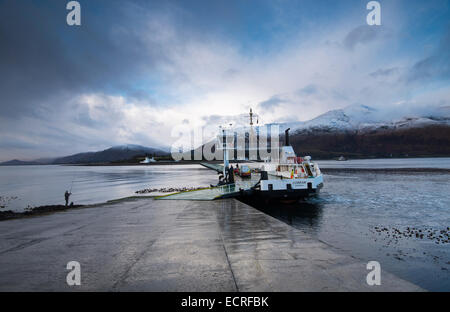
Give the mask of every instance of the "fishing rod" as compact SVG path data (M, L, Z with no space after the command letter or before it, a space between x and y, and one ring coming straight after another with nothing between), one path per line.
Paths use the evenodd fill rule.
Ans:
M72 193L73 183L74 185L74 180L72 180L70 189L69 193Z
M73 189L74 182L76 179L75 180L76 173L74 172L72 176L72 180L70 188L69 193L72 193L72 189Z

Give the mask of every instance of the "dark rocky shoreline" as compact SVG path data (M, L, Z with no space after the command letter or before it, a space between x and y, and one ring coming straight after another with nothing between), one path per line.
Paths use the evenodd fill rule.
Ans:
M198 190L203 189L208 187L183 187L179 188L173 187L168 187L166 188L158 188L160 189L154 188L149 188L141 190L136 191L135 193L138 194L144 194L156 192L165 193L179 192L190 191Z
M4 211L0 211L0 221L21 218L31 216L39 215L54 212L61 211L65 211L70 209L83 207L85 205L73 205L69 206L59 205L47 205L45 206L41 206L32 208L28 208L28 209L22 212L17 212L10 210Z

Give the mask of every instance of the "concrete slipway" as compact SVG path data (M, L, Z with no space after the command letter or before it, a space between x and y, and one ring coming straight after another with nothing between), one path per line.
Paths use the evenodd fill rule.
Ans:
M121 201L93 207L72 210L41 216L0 222L0 291L187 291L421 291L418 287L382 270L381 286L367 286L366 281L366 263L345 254L235 199L228 199L216 201L160 201L147 198ZM81 264L81 286L68 286L66 282L66 263L74 260Z

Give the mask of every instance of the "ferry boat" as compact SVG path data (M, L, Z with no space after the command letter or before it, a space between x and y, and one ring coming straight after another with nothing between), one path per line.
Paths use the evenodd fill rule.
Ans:
M265 198L274 199L278 198L285 199L300 199L318 194L323 185L323 176L317 163L311 161L311 156L297 157L292 147L289 143L289 128L285 132L285 144L280 149L279 161L275 162L266 161L260 168L260 180L255 189L255 195Z
M270 153L266 150L264 155L269 155L274 158L262 161L259 146L262 132L260 126L253 127L253 114L250 109L250 127L232 127L232 123L222 128L213 146L215 153L223 153L223 165L216 162L203 162L199 164L220 174L218 184L200 190L176 193L159 197L155 199L168 200L182 199L187 200L213 200L236 197L244 200L257 201L262 200L266 202L272 199L286 204L300 199L318 194L323 185L323 176L317 163L311 161L311 156L298 157L289 143L289 128L285 132L285 144L280 148L277 141L272 139L272 134L278 136L278 131L274 134L270 129ZM258 141L255 148L255 133ZM257 156L255 160L250 160L255 157L255 152ZM238 132L242 137L237 138ZM248 156L244 155L248 152Z
M312 161L310 156L299 157L295 154L294 150L289 141L289 129L285 129L285 139L284 146L278 148L279 156L275 159L266 159L263 163L259 162L253 162L245 164L241 164L241 168L245 166L250 167L252 172L251 177L253 184L251 187L242 187L240 194L242 196L255 196L262 199L274 199L295 200L315 195L317 195L323 186L323 177L318 164ZM236 170L230 162L228 158L227 145L227 140L228 134L231 140L234 134L233 130L228 129L228 132L222 129L222 133L218 137L218 141L222 140L222 144L218 144L217 148L223 151L224 163L218 171L222 171L218 185L229 185L238 186L240 182L249 181L243 178L243 174L235 174ZM253 124L253 114L250 109L250 131L254 131Z

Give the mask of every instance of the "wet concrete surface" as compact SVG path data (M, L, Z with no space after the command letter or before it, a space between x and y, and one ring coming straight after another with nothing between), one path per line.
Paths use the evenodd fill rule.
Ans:
M90 208L77 209L36 217L0 222L0 291L243 291L422 291L419 287L382 270L381 286L368 286L366 282L367 269L365 263L309 236L305 233L234 199L211 201L162 201L147 198L123 201ZM78 261L81 265L81 286L68 286L66 282L68 261Z

